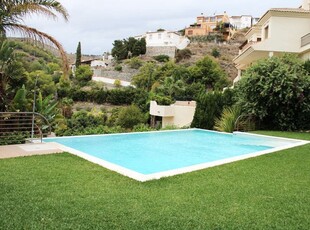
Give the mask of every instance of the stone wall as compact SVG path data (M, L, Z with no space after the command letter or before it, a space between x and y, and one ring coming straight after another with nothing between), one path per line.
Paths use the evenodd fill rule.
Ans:
M174 58L176 53L176 47L174 46L147 46L146 49L146 56L148 56L153 57L151 56L166 55L170 57L170 58Z
M98 68L93 70L94 74L92 75L95 77L104 77L106 78L117 79L131 82L132 77L138 73L138 70L129 68L125 66L121 66L123 67L122 71L116 71L111 68Z

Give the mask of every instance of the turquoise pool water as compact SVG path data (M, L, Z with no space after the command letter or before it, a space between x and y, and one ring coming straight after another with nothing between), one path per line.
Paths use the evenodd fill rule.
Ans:
M212 162L220 160L248 154L270 149L282 144L274 140L270 141L270 138L247 135L240 135L228 134L196 129L159 132L134 133L128 134L106 135L85 136L79 137L47 138L43 142L56 142L71 148L78 150L87 154L145 175L171 170L187 167L208 162Z

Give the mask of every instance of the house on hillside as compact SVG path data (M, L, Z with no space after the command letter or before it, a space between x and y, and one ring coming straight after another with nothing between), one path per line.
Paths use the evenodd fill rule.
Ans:
M184 36L180 35L178 32L163 30L159 30L155 32L146 32L148 33L142 35L136 36L133 38L138 39L145 38L146 42L146 55L148 56L167 55L172 58L174 58L177 49L183 49L187 47L190 42L190 40Z
M275 55L280 55L284 53L291 53L296 54L301 58L305 60L310 59L310 0L303 0L302 6L298 8L274 8L267 11L260 19L256 25L249 30L246 34L247 40L239 47L239 55L233 60L238 70L238 75L233 82L239 81L242 75L242 71L249 67L252 63L260 59L271 57Z
M234 29L238 30L246 28L250 28L256 24L258 20L250 15L242 15L240 16L231 16L229 19L230 24Z
M225 11L224 14L220 15L209 16L205 16L202 14L196 18L196 23L195 23L191 25L187 28L185 30L185 35L189 37L196 36L203 36L208 35L214 31L219 23L229 23L229 17Z

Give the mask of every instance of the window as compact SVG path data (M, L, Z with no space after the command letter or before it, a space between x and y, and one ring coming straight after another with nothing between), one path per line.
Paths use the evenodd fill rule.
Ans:
M188 30L188 35L193 35L193 31L192 30Z
M150 34L149 37L150 41L152 38L152 34Z
M161 33L158 34L158 39L161 39Z
M269 35L269 26L267 25L264 29L264 38L267 39L268 39Z

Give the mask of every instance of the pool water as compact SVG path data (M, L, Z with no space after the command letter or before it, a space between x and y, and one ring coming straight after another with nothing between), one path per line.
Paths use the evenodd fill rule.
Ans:
M91 156L120 166L144 175L152 174L197 165L204 163L213 162L262 151L289 144L295 141L278 140L274 138L240 134L242 135L229 134L203 130L197 129L159 132L152 132L109 135L99 135L75 137L51 138L45 138L43 142L56 142L65 146L78 150Z

